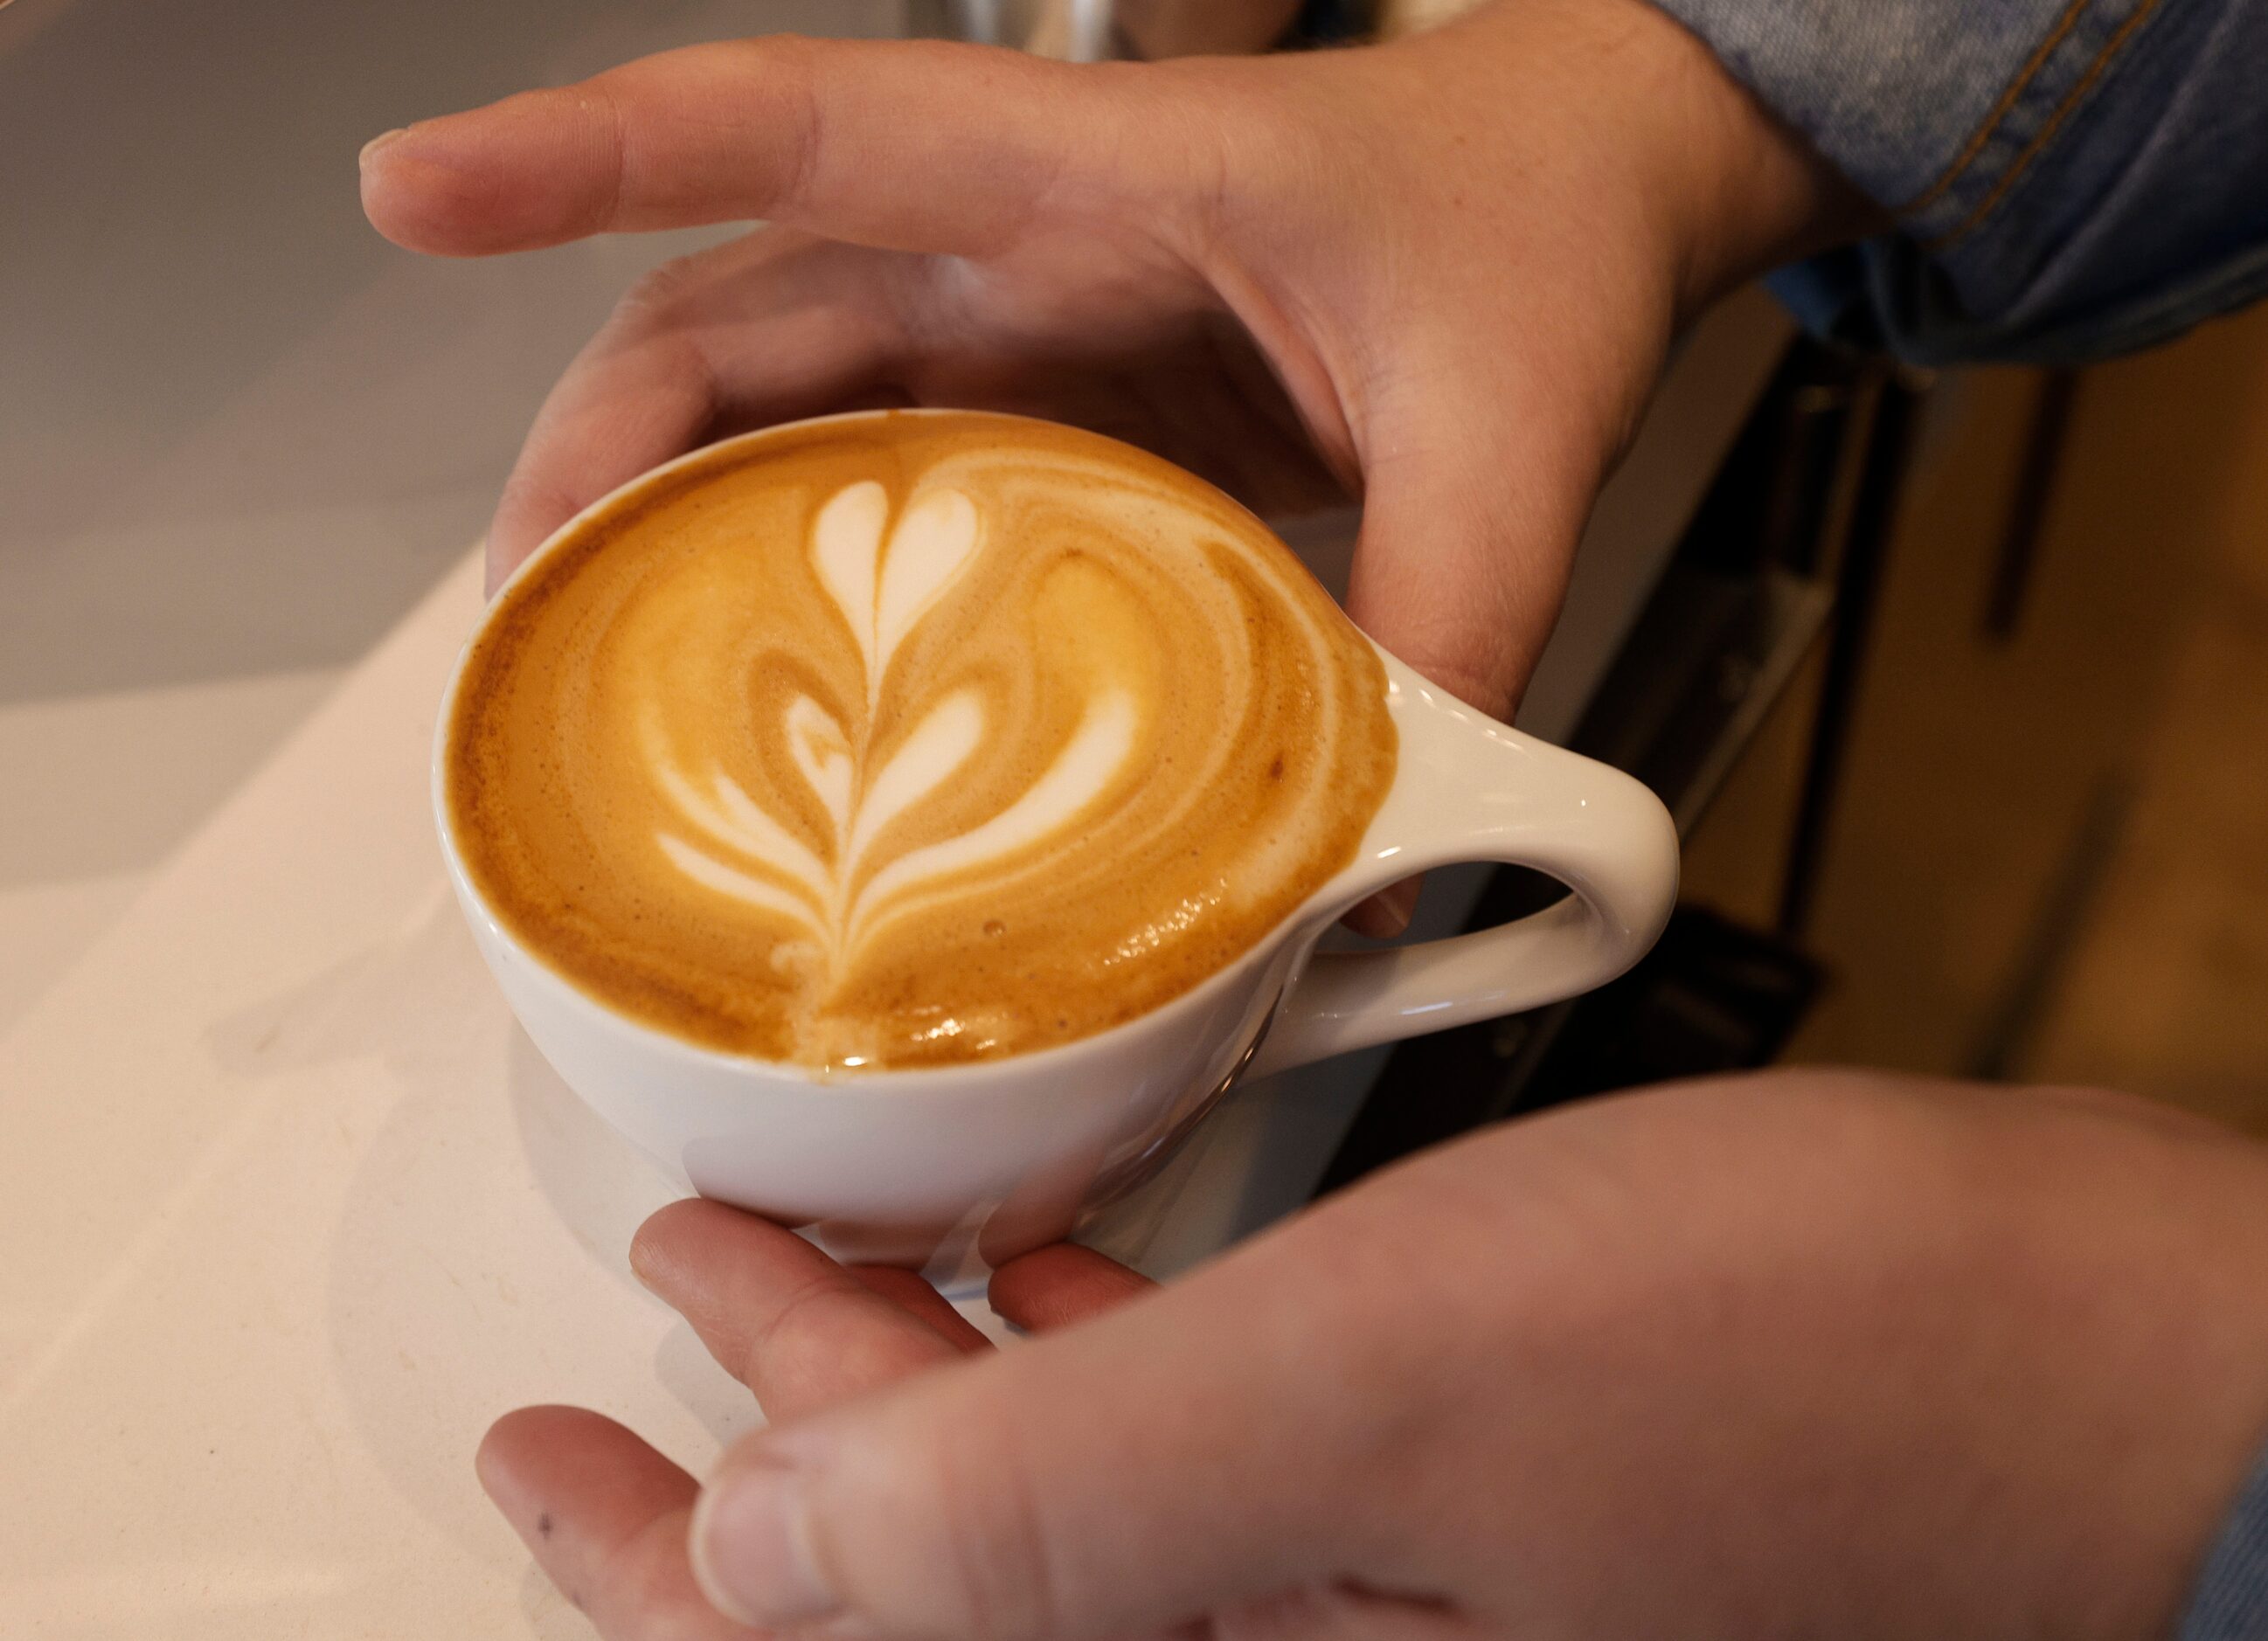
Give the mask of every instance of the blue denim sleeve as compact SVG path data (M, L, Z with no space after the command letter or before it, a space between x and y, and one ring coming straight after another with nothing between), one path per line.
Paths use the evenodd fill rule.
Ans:
M1975 358L2068 363L2158 342L2268 292L2268 0L1655 0L1710 46L1725 65L1896 220L1895 232L1781 272L1773 287L1810 327L1926 364Z
M2268 1637L2268 1454L2263 1455L2224 1525L2219 1539L2210 1553L2178 1637L2178 1641L2260 1641Z

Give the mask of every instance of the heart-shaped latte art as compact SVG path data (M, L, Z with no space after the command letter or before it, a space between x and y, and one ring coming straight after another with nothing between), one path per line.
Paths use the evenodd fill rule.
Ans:
M1046 770L1005 809L975 827L898 855L868 873L877 835L939 788L976 750L987 730L978 692L961 688L922 708L918 720L883 760L874 760L869 742L811 695L798 693L785 708L782 728L795 763L831 822L830 849L821 853L793 836L720 767L690 776L674 764L659 715L649 719L649 757L697 843L679 830L659 830L656 844L695 883L802 923L836 971L855 959L860 939L898 896L917 894L924 883L953 872L975 870L1059 831L1105 791L1134 744L1138 710L1127 691L1102 689L1088 702L1078 728ZM820 508L812 534L812 561L861 651L870 716L900 646L976 554L980 529L976 504L956 489L927 490L890 526L887 493L868 479L841 489Z
M727 450L622 498L515 585L468 668L453 735L452 801L478 884L524 941L579 983L640 1016L711 1044L817 1066L903 1064L986 1057L1071 1040L1154 1006L1232 959L1347 859L1391 777L1395 749L1378 660L1282 547L1226 499L1162 463L1094 437L1005 418L959 416L879 418L859 437L795 430Z

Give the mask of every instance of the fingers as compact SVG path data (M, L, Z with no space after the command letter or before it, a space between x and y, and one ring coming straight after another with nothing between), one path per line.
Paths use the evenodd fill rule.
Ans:
M694 447L715 414L713 384L698 349L681 335L649 333L618 321L608 324L578 356L539 412L502 493L486 539L486 581L490 593L551 534L589 504L645 471Z
M990 1349L990 1341L917 1272L891 1266L852 1265L845 1268L860 1284L922 1321L962 1353Z
M1521 435L1491 436L1497 421L1462 421L1447 408L1404 427L1409 443L1368 464L1363 521L1350 581L1347 611L1381 645L1456 697L1501 720L1511 718L1555 622L1599 476L1597 462L1558 459L1542 423Z
M711 1352L750 1385L771 1417L796 1417L986 1345L982 1335L911 1272L843 1269L790 1232L719 1204L696 1200L665 1208L642 1227L630 1255L639 1275L691 1320ZM509 1415L491 1430L475 1462L483 1484L556 1585L610 1637L740 1636L698 1590L686 1558L687 1533L698 1487L690 1476L612 1420L572 1408L531 1408Z
M498 1421L485 1438L475 1462L481 1483L528 1547L545 1574L609 1641L666 1636L675 1641L719 1641L747 1632L720 1616L697 1589L686 1560L685 1534L698 1488L691 1476L623 1427L599 1415L568 1407L535 1407L519 1410Z
M997 1314L1015 1326L1032 1332L1047 1331L1087 1319L1154 1289L1152 1281L1097 1252L1074 1244L1058 1242L1012 1261L995 1270L990 1283L989 1301Z
M1127 1299L1087 1325L960 1364L794 1426L777 1428L736 1447L705 1490L691 1534L703 1587L733 1616L776 1625L836 1619L862 1633L1064 1641L1161 1630L1209 1610L1304 1584L1336 1570L1346 1523L1359 1513L1365 1462L1354 1424L1378 1421L1347 1388L1347 1371L1310 1283L1288 1284L1247 1261L1228 1281L1205 1280ZM1002 1273L1010 1305L1021 1280L1076 1272L1082 1284L1103 1272L1086 1255L1053 1253Z
M1354 932L1372 938L1388 939L1402 934L1409 926L1422 892L1423 878L1413 878L1402 880L1355 906L1341 920Z
M771 230L666 265L637 286L563 374L536 417L502 497L487 540L490 590L561 525L613 489L725 430L838 409L873 389L887 372L899 342L897 283L905 271L858 249Z
M631 1245L630 1262L643 1281L687 1317L717 1360L749 1387L770 1420L793 1420L955 1358L976 1330L939 1302L957 1328L948 1328L932 1308L917 1316L885 1291L889 1279L862 1279L790 1231L719 1203L693 1198L666 1207L646 1220Z
M1089 184L1109 176L1135 133L1120 73L1052 63L1013 52L936 42L844 42L782 36L693 47L643 59L569 87L522 93L482 109L424 121L376 140L362 156L364 211L381 232L409 249L463 256L535 248L590 235L747 219L784 221L858 244L975 254L1013 239L1076 155ZM1153 119L1141 135L1152 151L1171 134Z
M838 1265L799 1237L762 1219L712 1202L695 1198L663 1208L641 1226L630 1256L642 1280L688 1317L718 1361L748 1384L774 1421L799 1416L963 1353L987 1349L985 1336L916 1272L886 1267ZM1014 1325L1037 1333L1087 1319L1155 1288L1149 1279L1090 1248L1057 1243L1012 1262L994 1273L990 1297L995 1311Z

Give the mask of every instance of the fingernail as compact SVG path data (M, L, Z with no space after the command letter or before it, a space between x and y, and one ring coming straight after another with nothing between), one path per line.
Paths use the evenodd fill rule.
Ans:
M629 1250L627 1262L633 1276L648 1292L675 1308L682 1308L672 1281L673 1269L668 1261L656 1259L642 1237L634 1238Z
M635 1278L651 1292L661 1295L661 1290L649 1269L649 1260L642 1237L634 1236L627 1252L627 1262Z
M802 1476L789 1466L758 1461L736 1467L703 1490L689 1527L690 1557L696 1581L713 1607L734 1623L760 1627L807 1623L836 1614L841 1604L821 1578L811 1550Z
M363 146L358 156L358 165L366 166L375 153L407 134L407 128L398 128L385 132L372 139Z

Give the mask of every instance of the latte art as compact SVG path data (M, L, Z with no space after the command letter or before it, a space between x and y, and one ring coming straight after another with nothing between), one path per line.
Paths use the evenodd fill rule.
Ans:
M571 981L623 1011L707 1045L816 1066L900 1065L992 1057L1063 1042L1147 1012L1234 959L1350 858L1395 767L1382 667L1288 552L1232 502L1164 463L1100 438L1018 419L956 413L865 417L742 440L647 482L578 526L508 590L461 682L448 741L448 808L477 888L515 936Z
M842 972L877 915L939 877L1003 857L1058 829L1104 791L1132 752L1138 715L1123 687L1101 686L1086 703L1079 726L1046 771L1005 809L970 831L897 855L881 871L865 872L879 834L968 762L986 736L985 706L979 688L965 684L917 710L917 719L884 758L876 758L872 732L890 665L919 619L948 589L976 550L979 525L974 503L958 489L925 490L889 528L889 497L877 481L849 485L821 504L811 535L813 567L858 644L866 688L856 732L810 694L794 695L778 725L798 770L828 817L823 848L814 850L750 798L720 761L692 774L681 762L658 703L647 704L645 751L658 782L702 841L665 829L656 835L661 850L695 882L801 922L823 951L831 974Z

